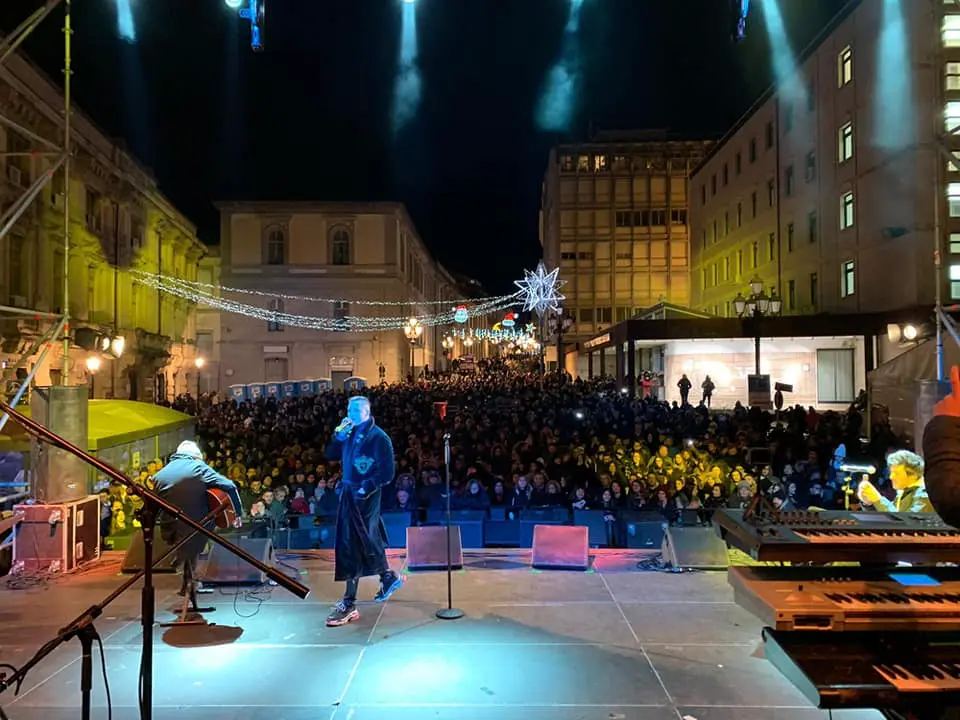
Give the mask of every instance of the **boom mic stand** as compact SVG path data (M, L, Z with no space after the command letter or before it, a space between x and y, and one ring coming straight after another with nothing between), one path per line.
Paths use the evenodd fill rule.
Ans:
M452 559L451 536L451 455L450 444L451 434L447 432L443 435L446 476L446 511L445 515L446 531L447 573L447 607L439 609L435 614L438 619L453 620L462 618L465 612L452 606Z
M153 582L153 536L157 515L161 512L189 527L194 534L199 533L259 570L277 584L301 599L307 598L311 590L299 582L268 566L199 523L186 516L180 509L152 491L135 483L110 465L78 448L35 421L10 407L5 402L0 402L0 412L6 413L32 436L80 458L103 474L120 483L144 502L140 517L144 541L143 586L141 595L142 663L140 697L140 720L152 720L153 682L153 627L155 623L155 592ZM78 628L68 636L80 635L82 644L84 635L88 635L91 645L97 634L90 635L88 629ZM86 679L92 684L92 664L90 677ZM7 683L0 686L0 690L6 689Z
M29 661L9 676L0 672L0 694L12 686L16 696L19 692L23 681L31 670L61 645L77 636L81 645L81 692L82 696L81 713L82 720L90 720L93 673L92 647L94 642L102 641L93 623L102 615L105 608L144 576L149 571L145 567L136 574L123 583L100 602L92 606L59 631L57 636L41 647ZM194 537L195 532L180 539L167 550L155 563L160 563ZM201 522L205 524L215 518L222 508L217 508L209 513ZM4 712L0 708L0 719L7 720Z

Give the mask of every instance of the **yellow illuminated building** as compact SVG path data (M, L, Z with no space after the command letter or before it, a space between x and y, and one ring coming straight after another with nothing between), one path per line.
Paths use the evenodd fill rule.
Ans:
M688 177L710 149L707 141L669 141L663 133L599 133L589 143L557 146L551 152L542 192L540 231L544 261L549 269L559 267L564 286L564 314L574 322L565 334L565 368L574 375L587 376L586 357L577 357L577 345L662 300L684 306L690 302L688 211Z
M128 153L109 139L76 108L73 112L71 186L65 189L62 169L45 185L0 244L0 306L60 315L64 308L64 204L70 202L69 309L72 344L70 363L71 385L92 381L94 396L146 401L169 399L196 386L195 307L187 301L164 295L135 280L134 270L195 280L207 248L198 240L195 227L159 192L154 178ZM61 90L23 57L15 54L4 63L0 75L0 113L21 128L0 127L0 147L7 151L0 165L0 204L8 209L50 166L51 155L22 129L59 145L63 132ZM39 353L32 354L17 377L12 368L56 320L0 311L0 355L5 373L3 390L10 392L38 362ZM62 381L62 343L53 343L33 379L40 386ZM122 352L100 353L99 340L115 341L111 347Z

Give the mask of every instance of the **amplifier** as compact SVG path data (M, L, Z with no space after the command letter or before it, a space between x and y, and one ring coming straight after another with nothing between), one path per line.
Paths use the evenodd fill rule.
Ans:
M23 514L24 520L15 528L12 573L25 572L37 572L64 573L76 570L100 558L100 498L96 494L82 499L60 504L40 505L17 505L14 510Z

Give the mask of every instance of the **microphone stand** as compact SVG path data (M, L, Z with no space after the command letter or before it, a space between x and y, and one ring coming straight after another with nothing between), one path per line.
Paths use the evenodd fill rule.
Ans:
M102 615L106 607L147 574L147 566L123 583L100 602L87 609L59 631L57 636L41 647L29 661L9 676L0 672L0 693L13 686L15 695L19 694L22 683L30 671L61 645L77 636L81 645L81 720L90 720L93 674L92 646L94 642L103 643L93 623ZM167 550L154 564L159 564L195 536L195 532L180 539ZM215 518L221 512L222 507L210 512L200 523L206 524ZM6 714L0 708L0 719L6 720Z
M80 449L30 418L15 410L4 402L0 402L0 412L7 414L30 435L80 458L103 474L120 483L143 501L140 517L144 541L143 586L141 594L142 654L142 668L140 680L140 720L152 720L153 682L153 627L155 623L155 592L153 582L153 552L154 530L157 516L161 511L167 516L188 526L194 534L199 533L259 570L277 584L303 600L309 595L310 589L284 574L268 566L206 527L185 515L179 508L151 490L135 483L110 465ZM90 634L91 617L70 632L65 639L77 634L82 639L87 635L91 645L97 634ZM88 676L81 679L92 685L92 664ZM9 686L9 682L0 683L0 693Z
M435 614L438 619L453 620L462 618L465 612L452 606L452 559L451 536L451 466L450 433L446 432L443 436L446 474L446 539L447 561L447 607L437 610Z

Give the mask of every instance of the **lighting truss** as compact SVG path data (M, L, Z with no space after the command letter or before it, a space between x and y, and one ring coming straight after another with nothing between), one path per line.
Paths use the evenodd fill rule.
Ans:
M25 139L32 147L24 152L0 153L0 157L45 157L51 159L50 167L39 173L37 178L0 216L0 242L8 234L56 173L62 170L64 174L64 188L69 188L70 178L72 101L71 96L71 0L46 0L11 33L0 40L0 68L17 50L31 33L61 4L64 9L64 59L63 110L64 116L62 145L41 136L8 117L0 109L0 124ZM19 360L10 368L5 369L0 387L0 397L4 394L7 379L14 376L43 345L43 357L49 349L47 343L56 341L58 335L63 342L62 382L68 385L70 375L69 298L70 219L69 203L65 201L63 210L64 264L63 316L29 309L0 305L0 315L37 321L48 321L52 324L33 345L22 352ZM28 385L41 362L37 362L24 384ZM14 399L18 401L22 395L21 390Z

